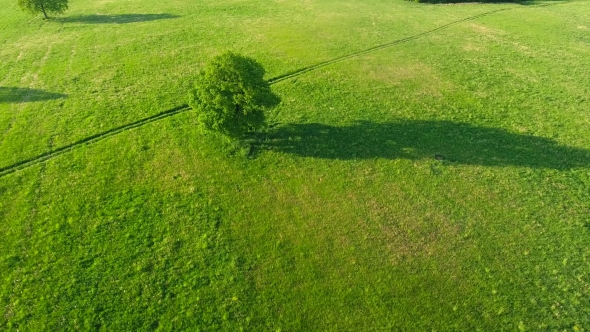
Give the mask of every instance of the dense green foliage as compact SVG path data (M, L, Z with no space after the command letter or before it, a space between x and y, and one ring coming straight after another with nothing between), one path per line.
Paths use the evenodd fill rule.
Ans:
M189 104L196 110L199 123L202 129L220 133L231 139L240 139L247 133L262 128L265 124L265 112L279 104L279 97L272 93L270 86L264 79L265 69L254 60L243 56L228 52L215 57L211 61L198 76L193 90L190 95Z
M590 314L590 142L588 114L590 107L590 2L543 2L544 6L507 4L427 6L402 0L312 0L308 1L228 0L173 1L137 0L101 1L77 0L65 18L41 21L18 11L14 1L0 7L0 276L0 331L136 330L327 331L587 331ZM219 152L198 129L195 109L160 118L156 115L185 103L187 91L208 60L228 49L258 60L267 71L266 79L283 101L272 111L273 126L264 131L249 158ZM1 170L47 152L47 158L9 174ZM85 141L54 156L49 152L81 141ZM299 73L281 81L275 79L290 73ZM155 116L157 121L137 122Z
M43 14L46 19L50 17L48 17L48 13L52 13L63 14L68 8L68 0L18 0L18 4L22 10L27 11L33 14L43 13Z

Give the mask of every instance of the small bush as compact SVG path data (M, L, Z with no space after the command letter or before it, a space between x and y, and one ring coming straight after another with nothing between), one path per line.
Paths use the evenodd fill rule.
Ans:
M265 111L273 108L280 102L280 98L271 91L269 83L264 80L265 69L253 59L229 52L213 58L211 62L199 74L195 82L194 87L190 94L189 103L197 112L199 125L204 131L220 133L230 140L240 140L248 133L262 128L265 124Z

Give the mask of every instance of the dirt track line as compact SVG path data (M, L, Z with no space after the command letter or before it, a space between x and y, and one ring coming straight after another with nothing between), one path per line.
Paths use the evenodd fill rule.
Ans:
M107 138L131 129L139 127L149 123L161 120L165 118L173 116L191 109L188 105L182 105L168 110L146 118L121 126L87 137L65 146L46 152L42 154L2 168L0 168L0 177L3 177L14 172L43 162L72 150L78 147L93 144Z
M8 166L0 168L0 178L17 171L43 162L79 147L96 143L104 139L134 128L169 117L173 116L191 109L188 105L185 104L137 121L102 132L85 138L65 146L44 153ZM424 36L443 30L455 25L465 22L470 21L496 13L513 9L514 7L509 8L503 8L464 18L421 33L376 46L357 52L339 57L310 66L287 73L268 80L269 84L275 84L285 80L293 78L329 65L350 59L417 39Z

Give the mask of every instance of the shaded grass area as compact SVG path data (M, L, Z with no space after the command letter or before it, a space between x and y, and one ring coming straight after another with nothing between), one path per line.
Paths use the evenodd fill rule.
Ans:
M267 138L261 135L259 148L289 153L304 157L332 159L370 159L374 158L419 160L427 158L467 165L494 166L510 166L559 169L563 170L590 166L590 150L580 149L559 145L556 141L545 138L511 133L503 129L479 127L464 123L456 123L449 121L415 121L409 120L396 123L377 123L362 121L348 126L338 127L313 123L295 124L279 127L271 131Z
M441 4L449 4L470 3L476 2L483 3L515 3L519 4L525 2L521 0L481 0L477 1L467 0L410 0L408 1L412 1L420 3Z
M58 22L67 23L101 24L126 24L140 22L147 22L159 20L172 19L181 17L180 15L166 14L119 14L111 15L95 14L93 15L84 15L70 16L56 19Z
M508 4L531 5L547 5L563 3L573 0L480 0L476 1L470 0L407 0L419 3L438 4L455 4L470 3L493 4Z
M45 91L37 89L24 88L14 87L0 87L0 103L14 103L31 102L35 102L55 99L59 99L66 98L68 95L63 94Z

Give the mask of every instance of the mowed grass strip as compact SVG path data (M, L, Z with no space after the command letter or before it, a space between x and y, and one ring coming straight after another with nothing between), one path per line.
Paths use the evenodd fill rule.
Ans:
M582 2L537 8L525 6L453 27L425 38L343 62L274 85L284 102L271 116L274 127L261 136L252 158L226 155L215 141L198 134L190 112L137 128L0 179L1 259L2 282L0 326L9 330L140 329L289 330L587 330L590 288L588 283L590 184L588 117L587 35L582 28L590 15L590 7ZM496 6L422 6L405 2L344 3L310 2L290 7L292 19L303 19L303 8L318 16L330 7L342 11L330 32L342 45L364 43L352 35L337 34L336 22L349 22L351 30L370 15L413 13L413 21L446 18L443 13L477 14ZM308 63L325 60L324 55L307 53L315 44L294 46L287 54L310 57ZM242 20L269 9L260 3L246 2L251 13L238 6ZM269 76L290 70L275 60L267 60ZM321 30L320 19L302 30L308 35ZM228 2L210 9L212 15L237 4ZM253 47L250 55L269 51ZM60 98L37 102L47 106ZM174 22L175 18L144 23ZM411 31L390 31L392 36ZM563 63L555 65L558 54Z

